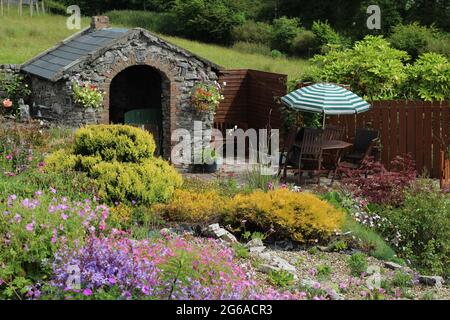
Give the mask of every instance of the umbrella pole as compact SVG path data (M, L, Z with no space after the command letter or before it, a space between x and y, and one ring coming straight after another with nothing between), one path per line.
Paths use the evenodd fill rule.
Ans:
M327 114L323 113L323 129L325 129L326 121L326 115Z

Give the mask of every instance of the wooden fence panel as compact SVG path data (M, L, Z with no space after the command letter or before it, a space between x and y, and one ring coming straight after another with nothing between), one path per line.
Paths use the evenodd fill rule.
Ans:
M220 72L219 77L219 83L227 82L223 93L224 99L220 104L216 112L214 123L214 127L221 130L224 135L228 129L232 129L236 126L243 129L253 128L254 129L262 129L267 128L270 123L270 128L281 129L282 125L280 105L276 101L287 93L287 76L285 75L252 70L225 70Z
M381 156L382 163L389 169L390 163L397 155L410 154L416 163L416 167L419 173L427 172L433 178L440 178L441 159L440 154L443 147L441 143L444 142L444 148L450 146L450 108L448 102L440 103L428 103L421 101L378 101L372 103L372 108L368 113L352 116L346 116L330 117L329 123L345 127L349 141L353 139L356 127L367 127L379 131L382 145ZM435 137L442 142L438 143Z

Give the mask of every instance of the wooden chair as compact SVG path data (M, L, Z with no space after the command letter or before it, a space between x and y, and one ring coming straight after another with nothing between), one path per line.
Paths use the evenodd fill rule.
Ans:
M374 145L374 141L377 142L379 137L379 131L370 130L366 129L357 129L356 131L355 142L352 151L348 154L343 157L343 161L356 164L360 164L363 160L366 155L368 150L370 149L370 155L376 146L376 142Z
M283 170L283 179L286 180L287 174L287 170L293 168L297 169L297 161L293 162L292 159L296 157L294 157L296 147L295 144L297 136L299 130L297 126L294 126L285 136L283 142L283 147L280 155L279 170L278 175L280 175Z
M323 133L323 137L324 141L341 140L343 140L344 136L345 130L343 127L333 126L326 126L326 127Z
M344 136L345 130L343 127L333 126L326 126L326 127L323 134L323 140L326 141L343 140ZM326 168L331 170L335 170L335 165L337 161L338 153L337 151L324 151L323 154L323 164Z
M370 143L368 147L359 161L345 161L345 160L339 163L338 164L332 178L331 185L332 186L336 178L340 173L345 172L349 170L361 170L363 166L364 162L370 158L375 147L378 143L379 142L379 138L374 138ZM367 172L365 172L366 177L368 176Z
M323 151L322 147L323 143L323 131L319 129L306 128L304 131L303 138L300 148L300 153L298 161L299 175L299 184L301 184L304 171L305 172L318 176L317 184L320 185L320 177L321 173L325 172L322 166L322 155Z

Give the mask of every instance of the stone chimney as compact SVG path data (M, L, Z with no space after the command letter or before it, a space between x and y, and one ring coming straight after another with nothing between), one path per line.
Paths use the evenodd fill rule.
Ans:
M109 19L109 17L105 16L93 16L91 20L91 29L95 30L99 30L109 28L111 27Z

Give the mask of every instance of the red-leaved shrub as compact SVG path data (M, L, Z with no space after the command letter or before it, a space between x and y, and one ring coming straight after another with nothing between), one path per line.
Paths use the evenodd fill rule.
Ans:
M343 185L345 186L358 197L362 197L366 199L371 203L395 206L400 206L404 200L405 196L404 191L415 182L417 175L414 162L410 155L398 156L392 160L389 172L382 163L373 161L373 158L364 162L361 170L348 170L345 174L346 177L342 180Z

